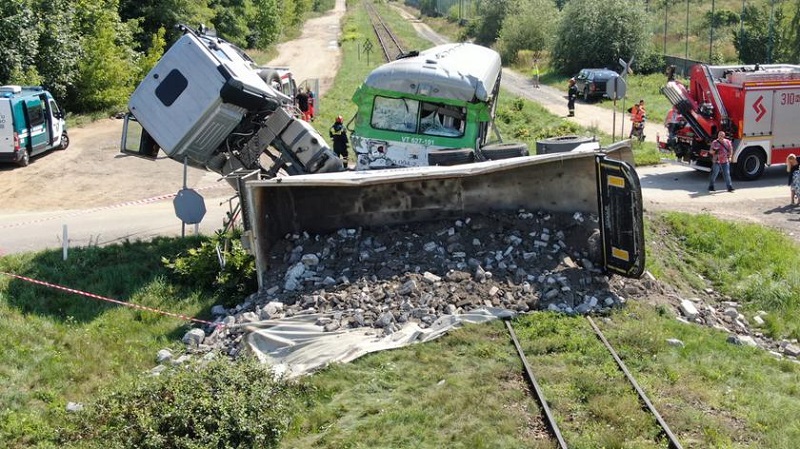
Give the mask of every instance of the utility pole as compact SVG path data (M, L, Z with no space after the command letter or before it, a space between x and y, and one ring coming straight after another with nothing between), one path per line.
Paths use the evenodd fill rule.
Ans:
M683 66L684 64L684 74L685 72L688 59L688 45L689 23L689 0L687 0L686 3L686 13L685 36L685 60Z
M771 0L770 18L769 31L768 52L767 59L767 63L772 63L772 58L774 43L774 0Z
M746 0L742 0L742 10L740 16L740 24L739 47L739 61L743 63L741 56L742 51L744 43L744 29L743 24L745 8L745 4Z
M669 0L665 0L664 3L664 28L663 49L664 47L663 52L666 57L667 54L667 28L668 10Z
M711 12L710 29L709 53L708 63L713 63L713 42L714 28L716 20L715 15L715 0L712 0Z

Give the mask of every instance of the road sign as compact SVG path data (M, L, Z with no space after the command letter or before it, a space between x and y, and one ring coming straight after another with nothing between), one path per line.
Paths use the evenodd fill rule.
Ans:
M625 78L621 77L614 77L613 79L606 83L606 94L609 98L613 100L617 100L623 98L626 94L626 90L627 84Z
M635 58L633 55L627 63L621 58L618 59L618 63L622 66L622 70L620 73L621 76L624 77L628 74L633 74L633 72L631 68L631 66Z
M206 208L204 202L203 197L193 189L184 188L179 191L173 201L176 216L184 223L189 224L199 224L202 220L206 212Z

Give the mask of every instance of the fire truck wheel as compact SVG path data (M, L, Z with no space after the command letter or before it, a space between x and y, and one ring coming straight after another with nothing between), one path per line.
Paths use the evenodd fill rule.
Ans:
M736 174L740 179L748 181L757 179L761 177L766 167L764 152L759 148L754 148L746 148L738 157L736 165Z

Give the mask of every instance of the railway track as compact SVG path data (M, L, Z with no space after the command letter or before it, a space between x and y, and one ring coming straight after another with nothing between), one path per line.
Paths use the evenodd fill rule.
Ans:
M677 438L646 395L615 350L595 323L592 318L587 316L587 320L595 334L615 360L617 365L637 394L642 405L653 417L660 428L661 437L665 438L669 449L684 449ZM522 362L526 377L532 388L532 394L542 410L546 425L551 435L557 442L560 449L567 449L568 445L549 406L543 391L536 378L510 320L505 320L505 324L510 337L513 342L519 357Z
M377 10L371 2L363 2L364 6L369 16L372 27L374 31L386 63L395 60L405 53L402 45L399 40L388 25L383 20Z

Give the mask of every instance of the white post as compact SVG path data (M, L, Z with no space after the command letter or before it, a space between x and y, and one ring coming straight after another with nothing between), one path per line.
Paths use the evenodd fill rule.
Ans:
M68 228L66 224L62 224L62 257L64 261L66 261L68 257Z

